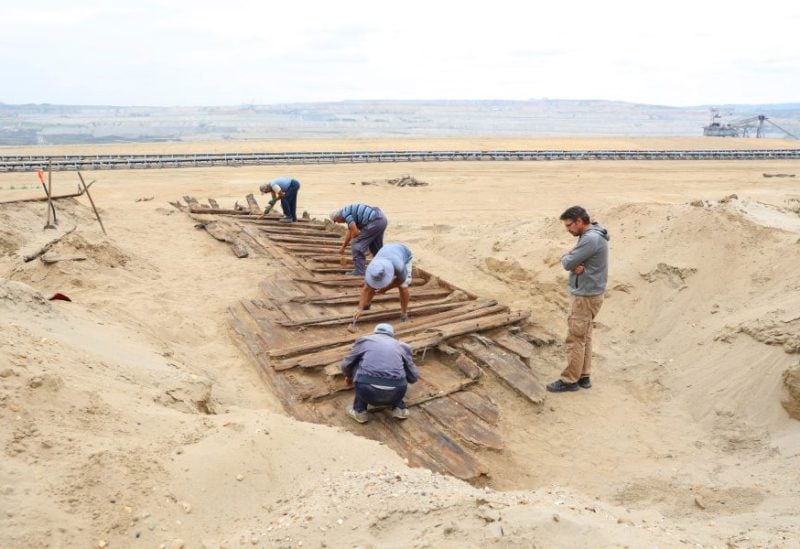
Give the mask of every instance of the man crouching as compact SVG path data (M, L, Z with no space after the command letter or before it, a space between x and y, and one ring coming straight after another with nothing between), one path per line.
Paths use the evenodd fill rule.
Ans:
M348 385L355 381L355 397L352 407L347 408L347 414L358 423L366 423L369 419L366 406L391 406L393 418L404 419L409 418L409 412L403 400L407 390L407 384L416 382L419 377L419 371L413 360L411 346L394 338L394 329L390 324L382 323L376 326L372 335L360 337L355 341L352 349L342 362L341 367Z

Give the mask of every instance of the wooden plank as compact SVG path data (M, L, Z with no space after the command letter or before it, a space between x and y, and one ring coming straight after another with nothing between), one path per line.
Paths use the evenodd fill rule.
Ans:
M408 460L410 467L422 467L441 474L449 474L448 468L439 463L424 451L418 447L414 439L409 436L406 430L398 428L398 421L383 412L377 412L372 415L370 423L366 425L355 425L356 432L365 430L364 427L378 426L380 435L377 439L385 443L402 457Z
M528 361L536 352L536 347L526 340L518 336L505 331L499 336L493 338L494 341L501 346L511 352L518 355Z
M498 347L487 347L476 341L466 339L455 345L469 353L481 363L494 372L514 390L521 395L537 405L543 404L545 395L545 387L522 361L518 356L504 351Z
M262 344L247 327L247 323L243 316L234 308L229 308L229 324L238 337L234 339L242 344L242 348L251 359L256 363L258 371L264 381L278 397L287 413L300 420L304 421L317 422L318 418L313 410L301 402L297 396L294 388L282 375L275 373L270 366L266 351Z
M238 240L230 244L231 249L237 258L244 258L248 257L249 253L247 249L242 242Z
M483 372L476 362L464 354L460 352L454 361L455 367L459 369L464 375L471 379L477 379L481 377Z
M472 390L455 393L450 397L487 423L491 425L495 425L499 422L500 412L498 407L486 393L473 388Z
M463 440L477 445L496 450L504 450L505 444L496 427L486 423L477 416L454 400L449 397L445 397L423 404L421 407L426 413L448 431L453 433Z
M240 304L244 311L246 311L254 323L260 337L270 348L280 345L285 344L286 340L285 334L280 333L284 330L277 330L273 319L285 315L278 307L266 308L258 300L241 300Z
M202 226L212 237L221 242L230 243L234 242L234 235L232 234L234 227L228 223L217 221L212 221L208 222L204 221L199 223L196 227Z
M250 215L261 215L262 211L260 207L253 194L251 193L245 196L249 209Z
M472 455L434 423L429 421L424 414L413 414L409 419L395 424L397 430L407 434L416 447L421 449L450 474L460 479L470 481L488 473L488 467Z

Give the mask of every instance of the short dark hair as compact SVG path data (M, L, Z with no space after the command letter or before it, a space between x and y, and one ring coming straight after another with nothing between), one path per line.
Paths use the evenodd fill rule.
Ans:
M576 221L580 218L584 223L589 224L590 222L590 218L588 213L583 207L579 206L572 206L566 210L562 213L559 219L563 221L565 220Z

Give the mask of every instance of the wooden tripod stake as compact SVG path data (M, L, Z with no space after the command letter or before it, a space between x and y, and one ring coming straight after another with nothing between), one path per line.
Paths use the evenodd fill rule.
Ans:
M77 172L78 175L84 190L90 202L94 212L104 234L107 235L107 233L97 210L94 202L89 192L88 186L86 184L80 172Z

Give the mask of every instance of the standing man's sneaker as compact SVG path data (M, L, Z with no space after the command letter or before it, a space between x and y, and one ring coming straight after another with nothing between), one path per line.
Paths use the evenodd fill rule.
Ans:
M347 415L357 422L362 424L367 423L369 419L368 412L365 411L361 412L355 411L351 406L347 410Z
M590 389L592 386L592 384L589 376L583 376L585 377L581 377L578 381L578 385L582 388L586 389Z
M406 408L402 408L394 407L391 413L392 417L398 419L402 420L407 419L410 415L410 411Z
M292 218L288 217L284 217L280 219L280 222L287 223L293 223L294 221Z
M547 391L552 392L567 392L578 391L580 388L578 382L572 383L566 383L560 379L547 385Z

